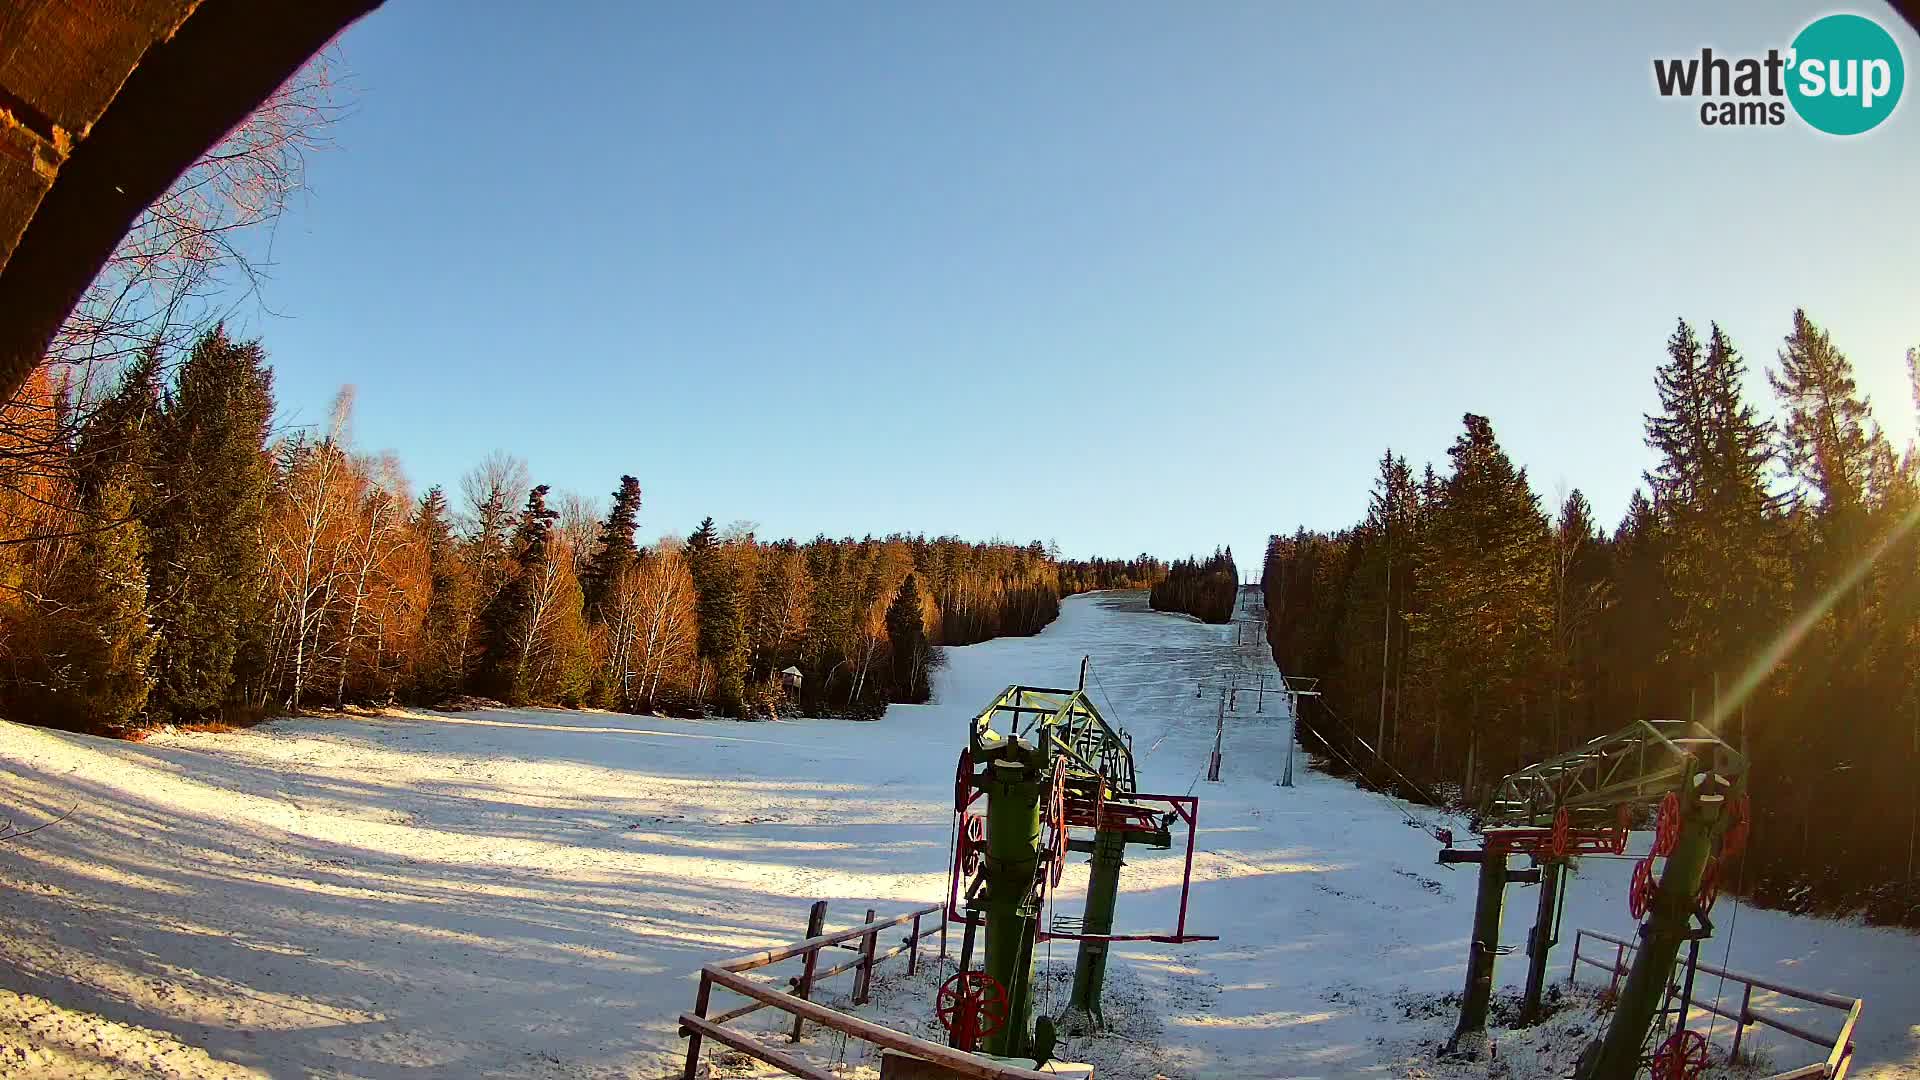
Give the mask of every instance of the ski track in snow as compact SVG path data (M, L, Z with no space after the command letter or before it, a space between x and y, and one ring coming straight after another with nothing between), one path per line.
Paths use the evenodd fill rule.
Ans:
M1201 780L1213 734L1216 692L1229 672L1273 671L1261 646L1234 647L1232 629L1147 611L1142 593L1072 597L1044 633L949 650L932 705L893 707L880 723L688 721L552 709L281 720L254 734L164 734L135 745L0 723L0 798L22 828L74 811L73 818L0 849L0 1076L651 1077L679 1074L675 1015L689 1006L702 962L799 938L810 901L829 898L831 927L943 897L954 765L968 720L1007 684L1073 685L1082 653L1094 656L1094 700L1134 736L1143 788L1202 797L1189 928L1222 941L1116 946L1107 1002L1113 1034L1065 1044L1110 1077L1559 1076L1593 1027L1590 1008L1569 1008L1538 1033L1495 1032L1492 1060L1436 1062L1462 978L1474 878L1434 865L1435 842L1384 799L1296 764L1296 787L1278 787L1287 721L1276 696L1229 719L1223 782ZM1920 1078L1920 936L1743 908L1735 925L1732 968L1867 998L1855 1075ZM1572 882L1552 978L1564 984L1575 926L1625 934L1627 862L1587 859ZM1166 930L1175 922L1182 851L1128 853L1117 930ZM880 971L870 1016L926 1032L937 964L909 979L899 958ZM1061 1002L1070 983L1073 946L1041 947L1043 1001ZM1813 1049L1758 1027L1748 1033L1779 1069L1815 1060ZM806 1052L872 1076L862 1048L810 1035ZM1503 940L1521 943L1534 911L1530 888L1509 891ZM1087 871L1077 859L1058 893L1060 913L1076 914ZM1517 989L1526 965L1518 949L1498 967L1502 991ZM712 1053L713 1075L759 1075L729 1055ZM1837 1016L1807 1009L1800 1019L1829 1031ZM1729 918L1703 955L1721 963ZM822 997L845 994L852 976L838 977ZM770 1012L743 1022L772 1029Z

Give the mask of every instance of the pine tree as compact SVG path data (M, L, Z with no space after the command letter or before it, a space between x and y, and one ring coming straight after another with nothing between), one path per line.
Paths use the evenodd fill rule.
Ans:
M698 600L699 656L714 667L714 701L728 716L744 713L748 656L743 587L727 557L726 544L721 541L709 515L686 541L685 553Z
M1511 746L1529 737L1523 724L1525 680L1540 664L1541 645L1550 628L1548 527L1523 470L1515 467L1499 444L1487 418L1466 413L1465 429L1449 450L1454 471L1442 482L1428 548L1416 573L1428 598L1419 617L1425 624L1448 712L1460 718L1467 749L1463 784L1470 795L1478 793L1482 736L1500 729Z
M147 530L139 518L146 455L151 452L158 365L150 352L132 365L115 393L94 413L75 447L75 497L80 535L37 603L42 613L30 650L37 669L26 712L52 725L83 731L113 731L130 727L145 707L152 683L150 664L158 642L150 626L148 607Z
M587 611L597 619L598 613L614 582L624 570L639 558L634 538L641 501L641 490L636 478L630 475L622 475L619 488L613 493L612 507L600 532L598 545L581 576L581 583Z
M1828 332L1815 325L1802 309L1794 312L1792 329L1779 356L1779 369L1768 373L1769 384L1780 399L1785 415L1779 431L1781 457L1803 498L1817 498L1824 517L1836 523L1848 519L1872 498L1876 450L1885 440L1872 420L1869 402L1859 396L1850 361L1832 345Z
M1795 576L1803 587L1795 607L1811 602L1827 584L1852 571L1866 550L1891 523L1878 520L1899 473L1892 449L1872 418L1869 402L1858 393L1851 363L1801 310L1795 310L1792 329L1779 356L1779 370L1769 373L1769 383L1781 402L1783 418L1778 434L1780 456L1795 486L1796 514L1804 518L1811 550L1803 573ZM1865 613L1867 594L1865 582L1835 609L1834 615L1850 627Z
M472 616L470 599L464 595L469 585L453 533L450 511L443 490L436 484L423 495L416 510L413 528L426 558L429 593L422 626L420 650L415 669L415 695L432 704L458 692L466 667L463 644L468 636L464 625Z
M893 699L910 702L924 701L929 690L927 675L932 656L931 646L925 627L925 615L922 598L914 574L908 573L887 611L886 621L893 672Z
M270 472L265 443L273 407L270 370L258 342L236 343L219 327L198 340L164 400L156 423L151 478L157 494L146 516L151 542L149 603L160 642L153 661L155 681L148 705L157 716L179 720L212 717L234 697L236 659L245 644L259 633L265 508Z
M1647 418L1647 442L1661 457L1647 477L1667 541L1665 578L1672 591L1673 649L1689 664L1698 683L1708 682L1716 671L1729 673L1748 658L1777 619L1780 541L1766 474L1771 456L1771 429L1742 398L1745 364L1718 325L1713 325L1704 356L1691 328L1683 320L1668 344L1668 360L1655 374L1663 412Z
M488 693L514 704L526 701L529 690L526 679L536 621L535 607L542 573L550 559L549 540L557 512L546 506L547 485L539 485L530 490L512 537L510 577L481 615L482 684Z

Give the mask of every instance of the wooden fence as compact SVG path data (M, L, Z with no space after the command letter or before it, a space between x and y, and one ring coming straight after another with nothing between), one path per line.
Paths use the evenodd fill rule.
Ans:
M794 1017L789 1042L798 1043L804 1024L810 1021L855 1039L941 1065L959 1075L984 1080L1058 1080L1053 1074L1010 1066L896 1031L808 1000L819 981L849 971L856 972L852 1003L862 1004L869 1000L873 968L888 959L906 952L909 975L918 969L920 940L938 934L945 959L946 923L943 904L928 905L879 920L869 908L863 925L830 933L824 931L826 901L816 902L811 909L805 940L703 966L693 1011L680 1014L680 1034L689 1041L683 1080L695 1080L704 1040L713 1040L805 1080L840 1080L835 1074L767 1041L759 1034L726 1027L727 1023L769 1007ZM798 956L804 966L785 991L744 974ZM746 1003L709 1017L715 987L747 999ZM912 927L900 945L878 952L879 933L909 923ZM852 959L821 971L819 966L822 950L847 949L857 954ZM939 925L928 928L924 923L936 919Z

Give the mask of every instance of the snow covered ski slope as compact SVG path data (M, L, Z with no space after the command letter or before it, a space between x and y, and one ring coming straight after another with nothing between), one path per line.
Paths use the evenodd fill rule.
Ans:
M1434 1065L1429 1047L1453 1022L1441 995L1459 991L1473 896L1471 875L1434 866L1435 842L1384 799L1299 766L1294 788L1280 788L1286 717L1270 695L1261 714L1247 695L1227 727L1224 781L1205 782L1218 690L1233 671L1272 670L1260 646L1234 647L1232 629L1149 612L1138 593L1073 597L1044 634L950 650L933 705L893 708L881 723L683 721L549 710L292 719L241 735L165 735L132 745L0 724L0 798L24 828L73 811L71 818L0 850L0 980L0 1076L658 1077L678 1068L674 1017L691 1002L693 970L712 958L797 938L812 899L832 900L830 925L939 898L945 884L953 770L967 718L1009 683L1073 685L1081 655L1092 655L1094 699L1133 735L1145 788L1202 796L1190 927L1221 942L1120 947L1110 980L1109 1014L1123 1030L1099 1045L1074 1046L1114 1077L1551 1075L1555 1057L1518 1036L1503 1038L1498 1062ZM1856 1076L1920 1076L1920 937L1741 908L1733 925L1732 968L1867 998ZM1171 927L1180 881L1179 850L1128 854L1117 930ZM1626 863L1588 859L1571 886L1564 925L1624 932ZM873 1013L904 1025L924 1022L927 984L884 975ZM1530 890L1512 891L1504 938L1519 942L1533 914ZM1814 1059L1806 1047L1759 1035L1779 1067ZM1591 1019L1573 1009L1550 1025L1575 1050ZM1041 955L1053 988L1071 973L1071 947ZM1501 984L1517 987L1525 962L1518 953L1501 961ZM1074 865L1058 896L1080 895L1086 870ZM810 1051L858 1062L859 1049L813 1045ZM1563 980L1570 948L1561 946L1553 970Z

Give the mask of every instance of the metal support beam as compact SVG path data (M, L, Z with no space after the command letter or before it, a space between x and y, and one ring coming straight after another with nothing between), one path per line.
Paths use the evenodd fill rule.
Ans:
M1100 1004L1110 943L1097 937L1112 934L1119 879L1128 835L1121 829L1102 829L1096 833L1082 931L1090 936L1080 941L1069 1009L1090 1019L1094 1031L1104 1027L1104 1017Z
M1641 1047L1657 1011L1681 945L1694 938L1690 925L1696 904L1696 896L1726 796L1711 773L1700 773L1688 778L1683 792L1680 832L1662 872L1652 906L1639 932L1641 940L1605 1036L1591 1044L1583 1055L1576 1075L1583 1080L1631 1080L1639 1066ZM1715 789L1703 792L1699 786L1703 779Z
M1543 992L1550 952L1557 941L1554 919L1561 888L1563 864L1556 860L1549 860L1539 867L1540 887L1535 920L1527 945L1529 964L1523 997L1520 1020L1521 1026L1530 1026L1541 1019Z
M1009 755L991 763L983 785L988 801L986 884L981 903L985 911L985 971L1008 992L1007 1019L1001 1030L987 1038L987 1052L1013 1057L1027 1046L1031 1000L1032 945L1038 914L1027 901L1035 873L1040 832L1040 801L1044 785L1039 763L1045 758L1037 751L1014 755L1029 748L1018 742L1008 744Z
M1508 857L1504 848L1489 847L1480 862L1479 884L1460 1020L1448 1045L1449 1050L1455 1048L1466 1034L1484 1031L1492 991L1505 888L1508 881Z

